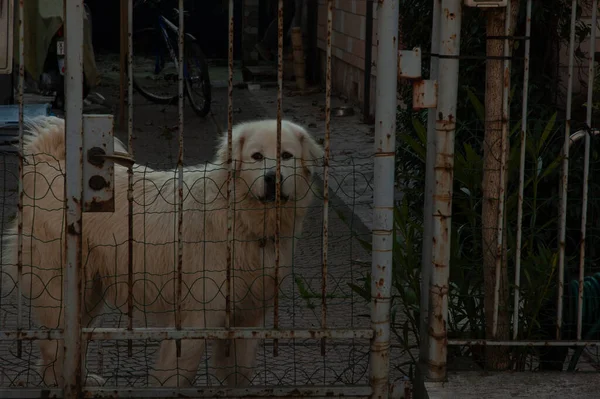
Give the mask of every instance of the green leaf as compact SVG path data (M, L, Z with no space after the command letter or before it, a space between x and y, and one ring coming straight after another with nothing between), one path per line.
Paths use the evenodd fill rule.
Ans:
M485 119L485 110L483 105L479 100L475 94L470 90L472 89L467 88L466 91L467 91L467 95L471 103L474 108L478 118L483 122Z
M546 125L538 143L538 152L540 152L546 143L548 137L552 131L553 131L557 115L557 114L555 111Z

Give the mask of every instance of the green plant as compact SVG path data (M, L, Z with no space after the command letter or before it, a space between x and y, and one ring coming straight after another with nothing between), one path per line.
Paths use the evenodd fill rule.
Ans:
M519 339L550 339L548 333L555 325L543 316L548 312L548 303L555 303L558 262L557 228L558 224L558 182L560 178L562 157L561 152L565 126L557 121L557 113L553 112L543 120L531 119L527 127L524 185L519 312ZM474 339L485 338L483 303L483 287L481 223L482 167L481 145L478 134L470 134L466 123L457 134L471 139L457 142L455 152L453 210L452 221L448 337ZM420 274L423 210L423 176L415 172L423 169L425 164L426 129L420 117L412 119L412 129L399 134L400 148L406 162L399 167L401 184L405 189L403 198L397 205L394 213L393 308L392 312L393 330L406 353L411 353L419 344L419 322ZM521 122L517 120L509 129L510 148L507 169L508 188L506 199L508 261L510 273L511 295L514 291L518 194L519 183ZM569 190L569 212L577 214L581 193L574 189L582 184L581 175L577 173L582 166L581 151L574 145ZM528 358L535 353L531 348L522 347L513 349L513 369L525 369ZM473 113L479 121L483 120L483 105L473 91L464 89ZM352 289L369 301L371 275L367 273ZM454 354L472 354L480 358L480 347L455 348ZM577 246L569 243L566 260L567 266L573 265ZM590 214L600 213L599 203L592 203ZM599 178L592 178L591 191L598 190ZM577 230L578 219L569 220L568 228ZM370 252L370 242L361 241L361 245ZM511 314L514 297L509 302ZM567 267L566 279L571 268Z
M393 365L407 375L410 375L404 368L413 364L417 361L415 351L419 345L419 335L420 311L419 307L420 295L420 247L422 239L422 220L412 211L407 200L403 200L394 209L393 265L392 284L393 289L391 301L391 328L402 348L401 358L407 356L410 360ZM371 301L371 274L368 272L355 283L349 283L350 288L366 301ZM358 242L369 254L372 250L372 243L362 238L357 238ZM340 212L336 212L342 221L346 221L345 216Z

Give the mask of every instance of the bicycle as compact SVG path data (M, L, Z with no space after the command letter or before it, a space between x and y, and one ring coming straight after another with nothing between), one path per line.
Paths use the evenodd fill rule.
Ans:
M177 26L164 16L158 8L160 0L136 0L133 6L134 12L144 11L143 6L149 6L146 11L151 11L154 22L153 26L140 29L133 32L133 86L145 99L158 104L172 104L179 98L178 88L179 66L178 50L179 30ZM191 106L198 115L204 117L209 113L211 104L211 87L207 61L195 37L189 33L185 33L184 42L184 94L189 98ZM175 9L175 17L179 18L179 10ZM188 14L184 10L184 17ZM153 61L148 55L152 55ZM165 46L167 51L165 55Z

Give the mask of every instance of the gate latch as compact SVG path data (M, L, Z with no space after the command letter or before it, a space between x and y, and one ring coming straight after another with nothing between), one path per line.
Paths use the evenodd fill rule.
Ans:
M83 174L83 212L114 212L114 163L130 168L134 165L134 160L129 154L114 151L113 115L89 115L85 114L83 118L83 137L84 151Z

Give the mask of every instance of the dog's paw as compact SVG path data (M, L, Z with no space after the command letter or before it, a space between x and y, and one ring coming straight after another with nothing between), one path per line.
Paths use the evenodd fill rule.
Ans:
M96 387L100 387L104 385L105 385L106 381L104 378L98 375L94 374L89 374L86 376L85 385L87 386Z

